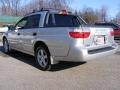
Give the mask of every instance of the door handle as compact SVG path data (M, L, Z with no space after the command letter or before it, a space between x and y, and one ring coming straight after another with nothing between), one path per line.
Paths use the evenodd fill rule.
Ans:
M37 34L38 33L33 33L33 36L36 36Z
M20 33L16 34L19 35L20 35Z

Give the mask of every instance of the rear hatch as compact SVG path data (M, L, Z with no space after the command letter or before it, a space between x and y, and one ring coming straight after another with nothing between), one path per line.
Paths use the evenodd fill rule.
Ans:
M84 46L90 48L88 47L93 48L100 48L105 47L112 46L112 45L114 42L114 35L113 30L114 29L105 27L91 26L83 26L82 29L84 32L90 32L90 34L88 38L84 38L83 42Z

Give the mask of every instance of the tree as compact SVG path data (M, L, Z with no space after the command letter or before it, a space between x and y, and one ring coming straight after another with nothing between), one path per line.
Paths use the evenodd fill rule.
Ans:
M14 15L14 13L17 17L18 13L18 12L21 0L0 0L0 2L2 6L1 9L2 7L2 13L8 15Z
M93 24L98 21L98 18L95 11L91 8L87 7L86 7L81 11L83 12L79 12L80 16L89 24Z
M50 7L57 9L65 9L66 8L66 4L67 4L66 0L51 0L50 3Z
M68 2L68 0L30 0L30 2L25 5L21 5L21 1L23 0L0 0L0 2L2 6L2 14L9 15L16 15L17 16L22 15L22 16L27 14L28 13L32 12L34 10L40 10L42 8L46 8L61 9L69 9Z
M19 10L19 8L21 0L11 0L12 8L15 12L15 15L18 16Z
M97 22L107 22L108 20L108 16L107 9L108 11L107 7L103 6L99 9L97 9L95 10L89 7L85 7L80 11L76 11L75 9L75 14L79 15L80 16L89 24L93 24Z
M118 12L114 19L112 21L115 23L120 24L120 12Z
M69 9L68 2L67 0L35 0L33 1L31 0L27 5L23 6L24 7L20 9L22 15L24 15L33 11L34 10L40 10L41 8L45 8L58 9ZM69 2L70 2L70 1L69 0Z
M106 6L102 6L98 13L98 15L100 22L106 22L107 20L107 12L108 10Z

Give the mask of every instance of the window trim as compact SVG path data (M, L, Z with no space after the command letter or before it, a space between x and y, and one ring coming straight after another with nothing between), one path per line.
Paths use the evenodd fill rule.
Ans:
M21 22L26 19L27 21L28 19L28 17L23 17L22 19L15 24L15 30L17 26L20 22ZM17 29L20 30L22 29ZM26 23L27 23L27 22L26 21Z
M26 24L27 24L32 16L36 16L39 15L39 20L38 27L32 28L34 27L30 28L23 28L24 29L31 29L40 28L41 15L42 14L35 14L33 15L32 15L24 17L19 21L18 22L15 26L16 28L17 26L17 25L25 19L27 20ZM25 27L27 25L23 26ZM22 29L17 29L20 30Z
M48 24L49 22L49 18L51 14L52 16L52 22L54 26L53 18L54 20L53 14L51 13L47 13L45 18L44 27L53 27L53 26L49 26Z

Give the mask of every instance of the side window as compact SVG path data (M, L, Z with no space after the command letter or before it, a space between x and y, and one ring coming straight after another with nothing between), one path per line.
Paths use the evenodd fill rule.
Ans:
M48 20L49 21L47 21L45 26L48 27L53 27L54 25L53 19L53 15L51 14L50 13Z
M54 26L59 27L69 27L73 26L73 17L75 16L71 15L66 15L58 14L54 14L55 20L56 25ZM74 20L75 20L75 19L74 18Z
M26 29L33 28L39 28L39 24L40 18L41 17L38 13L38 15L33 15L29 17L28 16L28 21L25 26Z
M16 24L16 28L20 29L24 29L26 25L28 18L26 17L22 19Z

